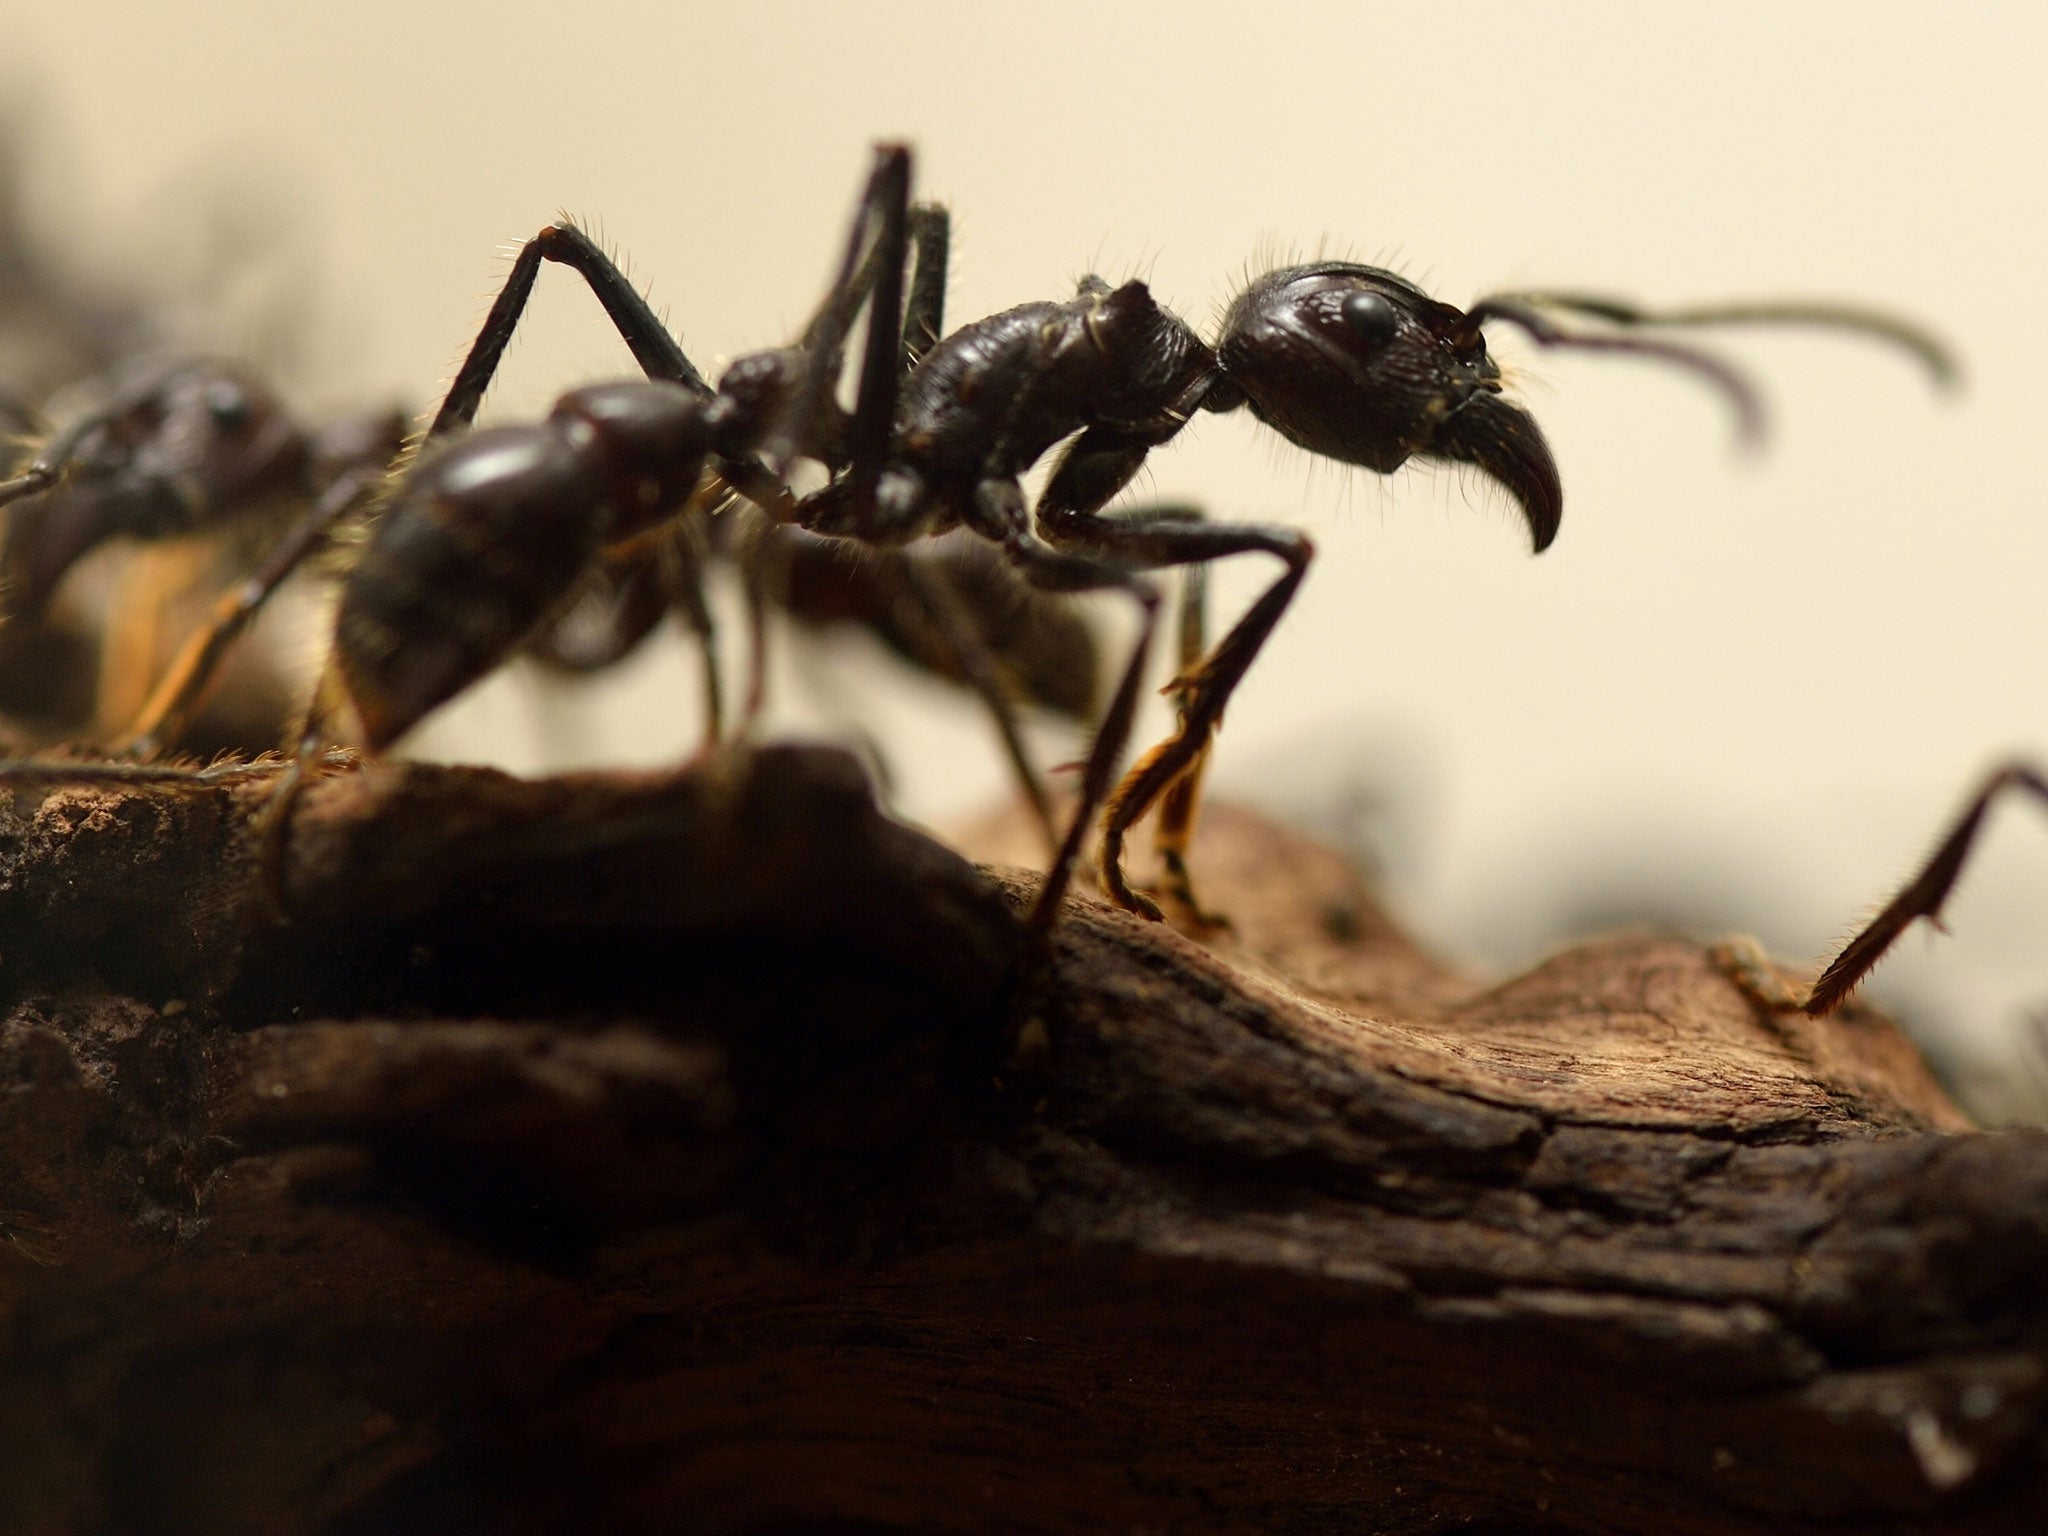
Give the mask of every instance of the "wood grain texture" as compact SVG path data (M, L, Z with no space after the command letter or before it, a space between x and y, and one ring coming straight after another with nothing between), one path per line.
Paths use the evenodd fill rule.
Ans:
M988 871L877 814L853 764L826 750L781 747L665 775L589 775L527 783L482 771L377 764L316 783L294 824L288 928L262 927L250 911L249 818L263 788L24 793L0 831L0 1528L11 1531L1645 1531L2038 1530L2048 1521L2048 1136L1973 1133L1888 1022L1865 1010L1818 1022L1759 1011L1692 942L1634 934L1588 941L1505 983L1466 979L1409 944L1336 857L1244 814L1212 813L1196 856L1236 930L1205 944L1077 897L1047 957L1025 946L1014 827L969 834Z

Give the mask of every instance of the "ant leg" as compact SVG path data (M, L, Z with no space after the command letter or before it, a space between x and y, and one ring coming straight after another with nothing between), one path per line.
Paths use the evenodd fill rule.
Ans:
M905 261L908 251L910 151L903 145L881 145L857 210L838 272L797 345L805 360L788 408L761 446L761 457L778 472L800 453L816 450L821 425L834 416L832 396L839 379L846 340L863 305L869 304L870 320L860 391L865 402L879 366L893 373L902 366L900 356ZM859 459L863 450L885 451L893 420L894 389L889 391L889 412L881 418L881 450L863 435L857 406L851 455ZM787 521L789 510L756 501Z
M1168 897L1203 927L1228 928L1228 918L1204 908L1195 895L1187 861L1207 767L1213 752L1214 726L1201 734L1199 748L1185 768L1159 794L1154 844L1164 869L1163 887ZM1196 701L1195 681L1207 648L1208 565L1199 563L1183 566L1178 627L1178 671L1166 690L1175 698L1179 733L1197 729L1189 724ZM1147 509L1119 522L1205 523L1201 510L1190 506L1169 505Z
M256 890L271 919L279 925L289 922L288 889L288 866L291 820L314 767L328 761L326 720L345 696L335 658L330 656L316 685L295 750L255 819Z
M720 647L704 589L707 551L704 522L700 517L682 520L653 552L662 585L670 595L671 603L697 640L702 672L705 722L704 747L714 747L724 736L724 704Z
M1823 972L1802 1008L1814 1017L1830 1013L1868 973L1913 920L1923 917L1940 927L1940 910L1951 892L1991 804L2006 787L2021 788L2048 805L2048 777L2025 764L2009 764L1993 772L1919 872L1893 898L1875 918L1849 942Z
M1119 905L1156 919L1162 915L1155 902L1130 888L1121 869L1124 835L1165 793L1184 778L1199 774L1228 700L1298 590L1313 556L1313 543L1297 530L1215 524L1170 524L1129 526L1127 539L1103 546L1137 565L1188 564L1256 550L1277 556L1287 565L1284 574L1259 597L1198 667L1177 677L1172 689L1183 702L1176 734L1143 756L1120 782L1108 803L1103 832L1102 871L1106 890ZM1202 910L1194 899L1183 859L1173 891L1199 916ZM1189 819L1199 783L1189 785ZM1103 520L1120 527L1122 520Z
M1213 524L1190 508L1168 508L1111 518L1097 511L1131 479L1155 439L1181 424L1174 414L1150 432L1097 428L1083 432L1058 466L1039 504L1037 519L1047 538L1064 548L1081 548L1139 569L1195 565L1241 553L1262 552L1278 557L1287 568L1197 667L1183 670L1170 689L1182 703L1176 734L1138 760L1110 797L1104 827L1101 876L1110 898L1127 909L1156 919L1163 915L1156 903L1130 887L1121 866L1125 833L1184 777L1193 776L1166 830L1163 852L1181 863L1169 873L1171 893L1199 915L1185 865L1184 844L1191 826L1203 760L1228 700L1300 586L1313 555L1313 542L1297 530L1253 524Z
M806 525L810 507L801 507L781 477L790 460L835 436L828 426L839 414L832 396L840 375L846 339L863 304L873 301L859 403L850 436L853 458L866 463L853 486L833 488L866 509L872 506L874 484L893 429L895 380L878 380L878 356L901 349L902 293L909 221L910 153L903 145L879 146L857 210L839 270L798 345L803 361L793 391L754 459L718 459L715 476L723 486L762 510L773 522ZM766 673L767 621L765 584L772 578L773 553L764 538L751 543L739 564L748 608L750 657L741 729L750 729L763 705ZM936 282L943 287L945 246L942 213L936 251ZM930 270L926 244L919 243L920 276ZM836 462L840 452L836 442L820 456Z
M211 684L223 655L277 588L324 542L336 523L384 479L382 465L347 472L330 485L298 524L276 545L256 573L220 600L210 621L190 638L131 726L123 751L130 756L148 757L179 736Z
M893 570L951 655L960 675L980 697L994 723L1006 753L1045 836L1048 851L1056 854L1061 840L1046 785L1029 756L1022 737L1015 692L974 618L941 566L901 552L894 552Z
M1032 762L1022 737L1014 689L975 618L941 565L905 555L896 567L907 589L955 660L961 677L974 689L988 710L1013 769L1055 856L1061 839L1044 779ZM902 320L902 371L906 378L942 336L951 218L942 204L920 204L909 209L908 230L915 257Z
M729 506L720 515L734 531L729 535L746 612L749 640L749 664L739 726L741 734L751 733L765 704L769 613L771 602L780 603L789 586L791 557L778 536L782 525Z
M881 225L875 239L878 265L869 308L868 331L855 410L848 432L849 464L844 491L859 505L870 508L893 440L896 404L902 377L905 265L907 251L909 162L907 149L880 150L869 203ZM813 375L820 373L814 357Z
M1056 549L1031 533L1022 491L1015 479L985 481L977 488L970 526L996 542L1027 582L1043 591L1072 592L1118 588L1129 592L1141 607L1140 630L1122 678L1101 721L1082 772L1079 800L1067 833L1059 846L1028 921L1032 932L1044 934L1055 919L1081 845L1109 793L1111 781L1129 738L1158 615L1159 596L1150 582L1124 566Z
M90 726L91 740L118 743L157 685L167 642L172 656L180 654L176 635L170 635L174 607L205 583L220 552L192 539L138 541L121 563L103 610L104 614ZM217 580L209 588L218 591Z
M915 255L903 320L903 359L905 373L911 372L942 336L950 240L950 216L944 205L919 203L909 211L909 235Z
M1187 850L1191 841L1205 774L1213 753L1213 730L1192 763L1161 795L1154 842L1164 868L1165 892L1205 927L1229 927L1227 917L1203 909L1196 899L1187 865ZM1194 693L1187 680L1196 672L1206 650L1208 565L1197 564L1183 568L1179 623L1178 670L1174 687L1180 730L1187 731Z
M877 543L900 542L923 530L918 521L929 505L923 485L903 482L882 505L877 496L893 442L896 406L903 370L904 271L909 239L909 155L901 146L883 146L847 251L840 280L805 337L807 358L792 417L778 437L787 438L786 450L825 413L838 372L838 349L858 307L850 302L856 275L872 272L868 326L855 408L844 434L843 452L834 482L799 503L775 509L773 515L814 532ZM872 254L863 264L860 255L870 215L880 222ZM772 463L784 462L775 446L766 451Z
M576 226L557 222L524 245L424 437L428 442L473 420L530 299L542 260L565 264L584 278L647 377L678 384L708 398L714 392L643 296L607 254ZM701 561L696 575L683 571L677 592L688 623L701 639L706 681L707 735L713 742L724 734L715 630L701 591ZM786 515L793 501L779 474L759 462L718 457L717 468L721 482L777 515ZM758 709L764 628L755 624L748 718ZM856 244L865 223L865 211L856 224Z
M277 775L287 767L274 756L253 760L229 760L200 767L108 760L86 760L57 758L0 760L0 785L68 785L185 788L198 789L234 786ZM322 766L345 767L357 761L356 755L343 749L333 748L317 755Z
M548 226L522 247L479 332L424 437L429 441L473 421L530 299L542 259L566 265L583 277L647 377L674 382L708 397L713 391L642 295L608 255L574 224L559 223Z

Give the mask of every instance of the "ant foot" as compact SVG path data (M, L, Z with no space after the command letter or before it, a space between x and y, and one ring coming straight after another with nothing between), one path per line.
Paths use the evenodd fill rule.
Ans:
M1158 890L1190 925L1202 930L1235 933L1235 925L1227 915L1204 908L1196 896L1185 862L1176 851L1164 851L1165 878Z

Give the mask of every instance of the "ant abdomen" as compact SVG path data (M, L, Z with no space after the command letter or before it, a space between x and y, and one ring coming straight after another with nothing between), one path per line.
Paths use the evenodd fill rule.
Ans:
M480 430L426 456L413 469L382 516L344 593L337 618L335 662L369 748L381 750L434 708L489 673L538 631L570 600L601 550L673 518L694 494L715 432L732 412L721 401L663 381L619 381L588 386L563 395L543 423Z

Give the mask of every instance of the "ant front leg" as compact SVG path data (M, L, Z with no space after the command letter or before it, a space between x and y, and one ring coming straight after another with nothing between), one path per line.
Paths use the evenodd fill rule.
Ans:
M1109 518L1097 510L1132 477L1155 437L1094 428L1082 433L1054 473L1037 513L1045 537L1064 548L1083 548L1131 567L1150 569L1203 564L1237 554L1259 552L1279 558L1286 568L1204 659L1183 669L1170 688L1181 704L1177 731L1135 763L1110 797L1103 833L1102 875L1106 891L1119 906L1155 919L1163 915L1157 903L1130 886L1123 870L1123 842L1130 828L1172 791L1171 812L1160 835L1171 895L1197 917L1209 922L1194 894L1184 859L1206 756L1229 699L1301 585L1315 550L1309 538L1297 530L1276 526L1209 523L1189 508L1166 508Z
M1228 928L1230 922L1223 914L1203 909L1196 899L1186 861L1207 768L1213 755L1213 731L1195 761L1160 797L1154 844L1162 862L1165 893L1191 913L1203 926ZM1208 565L1198 564L1183 567L1178 634L1177 670L1174 688L1180 730L1188 730L1189 710L1195 700L1187 680L1196 674L1207 649Z
M1871 970L1913 920L1924 917L1939 927L1940 912L1955 884L1992 802L2008 787L2022 789L2048 806L2048 777L2026 764L2009 764L1992 773L1924 865L1868 925L1849 942L1824 971L1801 1006L1806 1013L1820 1017L1834 1010Z

